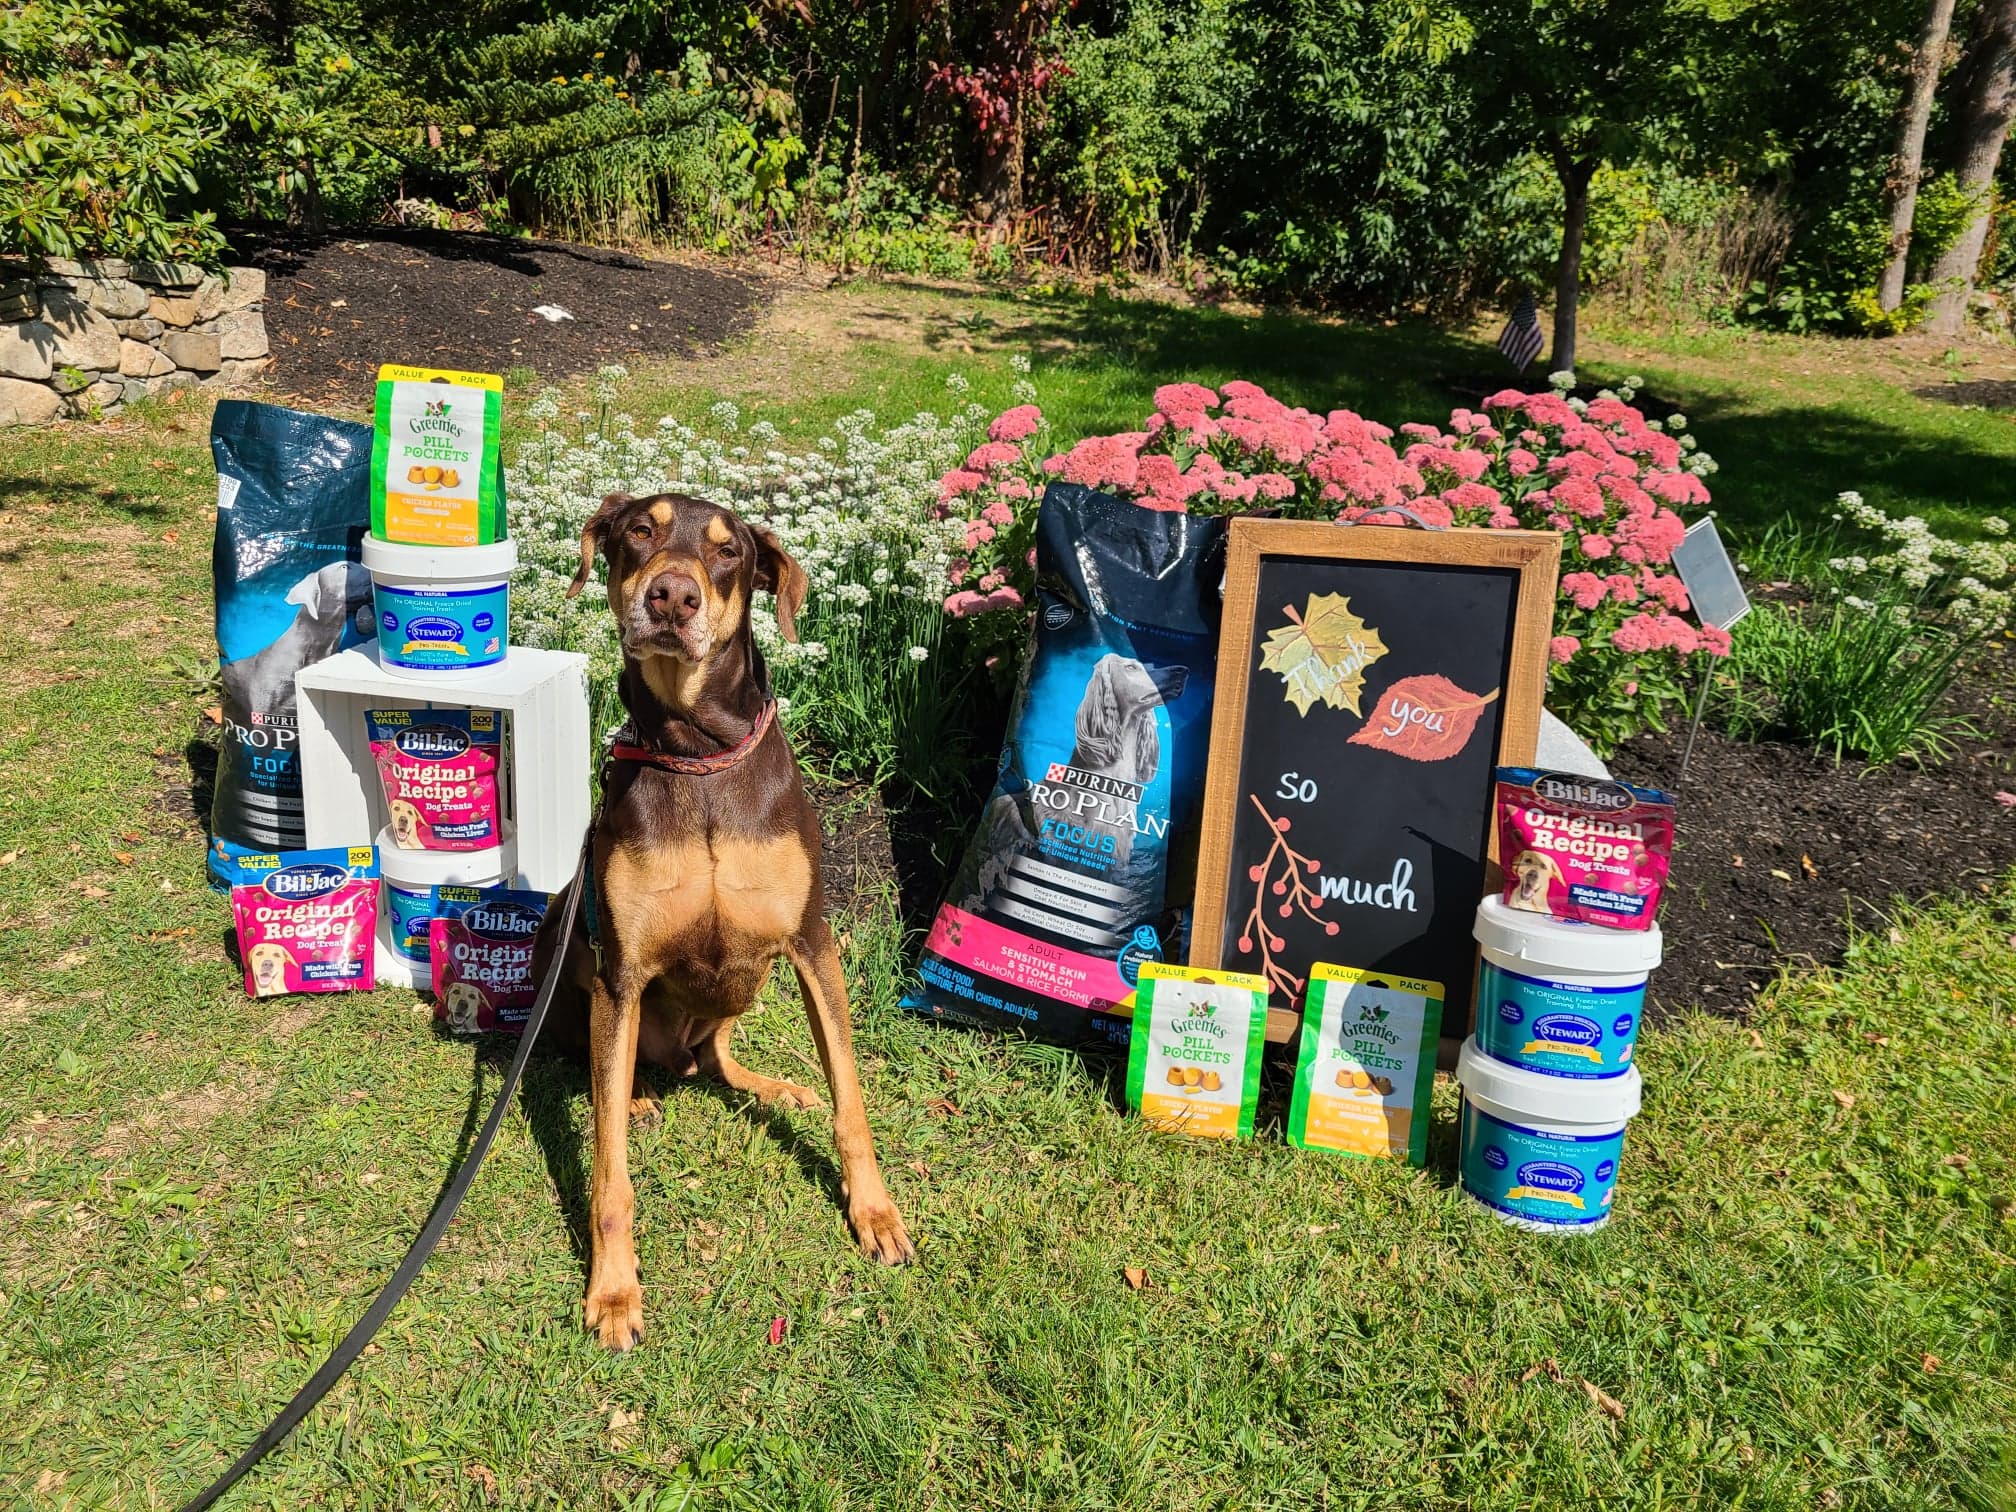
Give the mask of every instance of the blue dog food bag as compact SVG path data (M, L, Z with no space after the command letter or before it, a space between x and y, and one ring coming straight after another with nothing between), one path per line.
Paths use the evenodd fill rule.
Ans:
M218 483L218 510L213 549L213 579L223 730L215 782L208 871L215 886L235 883L234 857L302 850L306 842L298 750L294 675L298 670L375 635L371 579L361 563L359 547L368 527L371 427L265 404L225 399L216 408L210 436Z
M960 1023L1025 1031L1057 1042L1128 1041L1129 1023L1110 1010L1131 1003L1142 964L1184 957L1213 699L1226 520L1151 510L1076 485L1051 484L1036 525L1037 594L1033 647L1024 669L996 779L976 832L929 932L910 1008Z

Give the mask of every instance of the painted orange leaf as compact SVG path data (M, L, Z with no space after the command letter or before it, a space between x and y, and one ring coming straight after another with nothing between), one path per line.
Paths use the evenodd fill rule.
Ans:
M1484 695L1470 694L1440 674L1423 674L1401 679L1387 690L1363 727L1347 742L1383 750L1419 762L1441 761L1455 756L1465 747L1483 710L1499 697L1499 689Z

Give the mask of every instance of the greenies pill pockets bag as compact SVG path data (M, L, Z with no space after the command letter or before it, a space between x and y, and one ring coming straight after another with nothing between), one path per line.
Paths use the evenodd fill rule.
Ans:
M1441 983L1318 963L1311 970L1286 1135L1295 1147L1424 1163L1436 1056L1444 997Z
M389 364L379 368L370 479L371 533L382 541L435 546L468 546L502 541L507 533L499 463L502 381L498 376Z
M1127 1084L1127 1103L1151 1123L1173 1132L1208 1138L1248 1138L1252 1137L1267 1016L1268 985L1261 976L1148 962L1140 970L1130 1041Z

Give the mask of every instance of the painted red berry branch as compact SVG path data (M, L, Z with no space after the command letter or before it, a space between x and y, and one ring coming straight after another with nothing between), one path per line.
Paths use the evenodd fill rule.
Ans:
M1291 825L1288 817L1275 818L1255 795L1249 793L1249 800L1267 823L1273 841L1263 861L1248 867L1248 877L1255 885L1254 899L1236 946L1243 953L1259 952L1262 972L1272 986L1293 1000L1299 998L1306 982L1275 962L1275 954L1285 948L1285 939L1268 927L1265 916L1269 897L1281 900L1273 906L1279 918L1291 918L1298 909L1311 922L1321 924L1327 935L1337 935L1340 926L1317 915L1324 899L1304 879L1319 872L1320 862L1295 850L1284 838ZM1280 876L1273 876L1277 860L1283 864Z

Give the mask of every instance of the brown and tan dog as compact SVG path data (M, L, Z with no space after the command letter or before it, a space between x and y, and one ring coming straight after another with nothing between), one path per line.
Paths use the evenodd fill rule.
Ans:
M783 731L774 723L765 670L749 624L753 592L774 592L780 629L791 640L808 585L805 574L773 538L727 510L683 495L609 496L584 530L572 596L587 583L600 554L625 656L620 688L636 743L611 766L591 850L601 958L579 924L567 956L567 986L554 1003L555 1029L584 1043L590 1061L594 1125L591 1201L592 1255L584 1319L610 1349L626 1350L640 1340L643 1324L626 1136L640 1058L682 1075L703 1072L760 1099L816 1107L813 1091L744 1069L731 1055L731 1034L780 955L791 961L830 1088L846 1215L864 1254L892 1265L912 1259L915 1251L877 1165L854 1062L845 982L823 906L820 827ZM549 928L535 948L534 977L542 981L558 944Z

